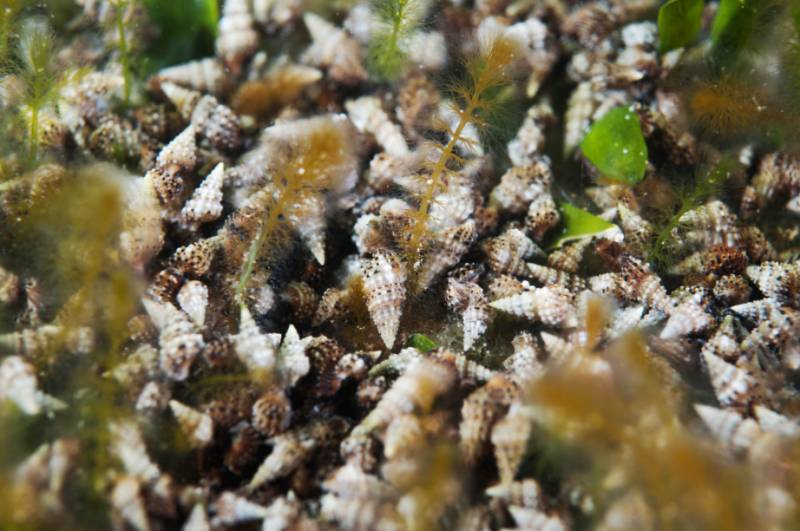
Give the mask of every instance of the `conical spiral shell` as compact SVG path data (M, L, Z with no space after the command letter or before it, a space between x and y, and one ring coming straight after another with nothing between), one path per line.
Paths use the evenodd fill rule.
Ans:
M379 250L370 257L361 260L361 270L363 277L363 288L369 313L378 330L385 345L389 348L393 346L400 323L403 305L406 295L406 283L407 277L404 264L396 254L387 250Z

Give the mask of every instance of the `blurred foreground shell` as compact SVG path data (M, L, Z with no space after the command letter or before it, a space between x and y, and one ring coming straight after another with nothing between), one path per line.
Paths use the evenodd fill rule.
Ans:
M225 0L222 11L222 15L219 21L219 34L216 41L216 48L217 54L225 64L234 74L238 74L241 70L244 62L258 47L259 38L254 26L254 20L250 11L249 3L245 0Z

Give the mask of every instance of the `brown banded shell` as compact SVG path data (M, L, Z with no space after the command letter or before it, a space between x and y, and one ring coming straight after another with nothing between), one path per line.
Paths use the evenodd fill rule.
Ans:
M345 353L344 349L334 340L323 336L319 336L312 339L308 344L305 353L310 362L311 369L308 376L308 380L311 386L311 392L313 396L330 396L336 393L341 383L337 375L337 364Z
M724 275L714 284L713 291L714 296L723 304L729 307L746 302L750 298L752 291L748 282L742 275Z
M263 484L288 475L310 459L317 449L331 446L349 428L347 423L342 417L333 417L325 419L319 419L274 437L270 441L273 446L272 451L262 463L249 483L248 489L254 489Z
M443 364L450 366L454 369L461 385L464 386L469 386L475 383L484 383L494 376L496 372L477 362L468 358L463 354L454 353L444 348L439 348L431 354L432 359Z
M185 380L196 357L201 351L204 345L203 336L197 333L195 325L187 315L169 303L156 301L145 297L142 303L159 331L159 364L165 375L171 379L179 381Z
M574 294L578 294L588 288L584 279L580 276L546 266L533 263L526 263L527 274L526 275L544 286L550 286L554 285L565 289Z
M673 302L662 285L658 276L651 272L649 266L644 262L632 256L623 256L620 260L621 271L616 288L621 293L629 300L643 303L668 314L673 308Z
M526 212L531 202L539 197L550 193L550 185L552 181L552 171L549 164L544 160L538 159L527 165L515 166L506 171L501 178L500 183L491 191L490 200L491 204L497 206L500 211L512 214L519 214Z
M499 236L487 240L482 246L487 256L489 268L497 274L508 274L518 276L524 275L526 271L526 265L525 261L535 256L544 257L544 252L519 229L513 228L507 230Z
M530 203L525 220L525 228L532 236L537 241L541 241L546 233L557 225L560 219L560 215L553 199L549 194L539 196Z
M399 378L392 385L383 395L378 403L356 429L356 433L367 433L375 429L384 428L396 417L405 413L420 412L428 412L436 398L447 391L455 382L455 371L443 364L422 359L414 364Z
M444 231L433 246L427 253L421 266L417 272L415 289L423 292L439 276L452 266L456 265L467 252L478 236L475 222L471 219L462 224Z
M252 423L253 427L266 437L272 437L281 433L288 429L291 419L291 405L283 390L276 388L272 388L264 393L253 405L252 410Z
M525 283L510 275L497 275L490 277L487 286L487 297L491 300L496 300L505 298L520 294L526 289Z
M163 302L168 302L174 300L177 294L184 282L184 277L181 271L174 267L169 266L155 274L152 283L147 290L147 294L154 299Z
M732 248L741 247L742 237L737 217L728 208L725 204L718 200L715 200L685 213L678 219L682 230L681 244L684 248L693 249L722 245Z
M221 429L229 429L241 422L250 419L252 412L252 406L254 402L254 397L250 390L240 388L223 392L209 402L203 405L202 410L208 414L212 419L214 425Z
M177 269L186 275L197 277L205 276L209 270L218 247L218 242L214 239L201 239L177 249L173 255L171 261Z
M565 245L561 248L555 250L548 255L547 262L548 267L571 273L577 273L584 256L586 250L589 246L591 242L591 238L585 238Z
M550 326L571 327L576 326L577 322L576 308L573 304L571 295L565 289L555 286L550 287L534 288L526 290L518 294L494 301L489 305L492 307L503 312L519 317L523 317L533 321L539 321Z
M505 416L494 425L491 431L491 441L494 448L495 459L499 474L501 483L508 484L513 481L526 453L528 440L533 430L530 414L525 411L524 407L514 404L509 410Z
M496 375L484 385L473 392L464 401L461 408L461 421L459 427L459 447L465 462L474 464L479 458L486 448L492 428L497 421L504 415L517 393L516 385L509 379L503 375Z
M207 140L210 145L219 150L227 153L234 152L241 148L243 137L243 133L239 118L230 108L220 103L215 97L208 95L204 96L197 92L177 86L171 83L164 83L161 88L169 100L173 103L184 118L190 121L197 135Z
M380 336L387 348L391 348L394 343L401 317L403 304L406 296L406 273L404 264L396 254L387 250L381 250L374 253L371 257L361 260L361 270L363 278L363 289L368 311L379 332Z
M231 443L224 457L224 463L227 468L236 474L240 476L247 470L257 462L262 445L262 438L254 428L248 424L243 424L234 428Z
M703 359L707 369L710 381L720 404L724 407L731 406L745 408L755 397L758 392L758 382L745 371L725 361L721 358L707 351L703 351Z
M281 293L281 299L288 303L296 322L306 322L310 321L316 311L319 304L319 298L314 290L311 286L304 282L293 281L288 284Z

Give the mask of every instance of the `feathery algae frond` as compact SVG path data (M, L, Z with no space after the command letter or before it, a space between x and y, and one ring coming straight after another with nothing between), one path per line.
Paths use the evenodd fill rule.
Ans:
M480 52L467 64L468 78L465 84L455 87L454 111L458 119L454 127L448 129L449 140L446 144L438 146L439 154L432 166L419 198L419 206L412 216L411 226L405 249L412 267L416 269L420 266L420 256L428 230L428 220L431 204L436 196L444 187L451 163L461 160L455 151L458 144L470 141L465 132L469 125L484 126L487 113L491 112L493 91L508 82L511 78L513 68L520 55L520 45L516 40L501 34L481 43Z

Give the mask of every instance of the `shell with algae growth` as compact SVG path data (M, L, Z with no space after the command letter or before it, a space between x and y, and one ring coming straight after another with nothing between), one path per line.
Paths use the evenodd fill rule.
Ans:
M237 299L241 301L258 259L265 255L276 253L285 245L284 238L287 229L295 230L309 216L304 208L308 198L319 197L327 192L335 195L347 192L355 183L355 163L352 142L348 135L352 130L343 116L324 116L277 124L265 132L264 145L267 150L263 155L274 169L274 180L267 186L266 193L255 193L248 201L248 208L256 223L248 222L248 226L239 228L229 222L231 229L231 240L240 239L239 233L243 228L253 240L241 261L241 270L236 288ZM242 244L238 244L230 251L237 252Z

